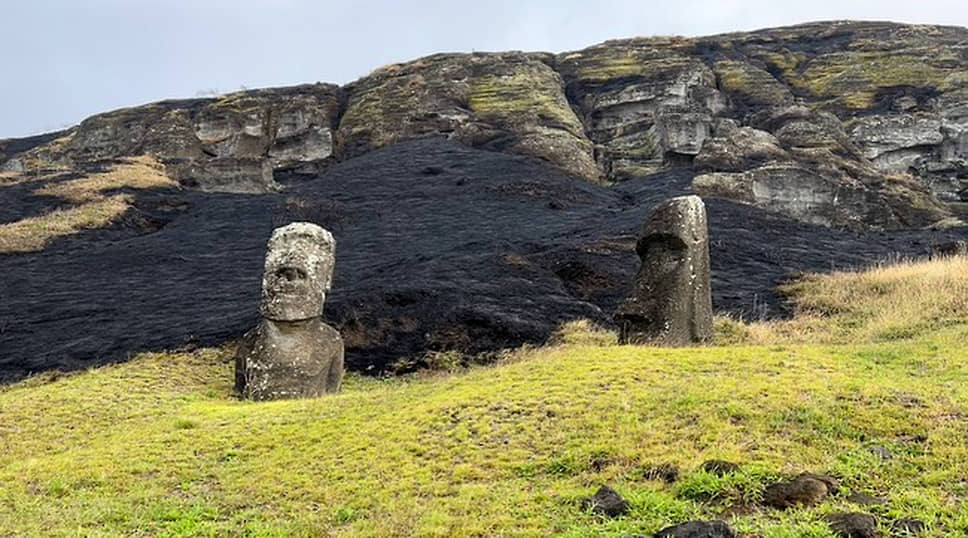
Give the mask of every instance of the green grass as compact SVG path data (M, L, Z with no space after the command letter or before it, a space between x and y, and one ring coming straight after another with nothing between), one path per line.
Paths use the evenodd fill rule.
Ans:
M232 349L142 355L127 363L67 376L46 375L0 390L0 536L544 536L593 537L649 533L690 519L725 518L736 531L762 537L832 537L822 517L834 511L864 510L845 501L846 492L857 491L884 496L889 505L869 508L885 527L896 517L915 517L930 524L926 536L968 536L968 485L964 477L968 391L968 315L957 321L924 326L906 338L864 343L780 343L677 349L615 345L614 335L582 323L566 327L547 347L510 353L499 365L385 380L348 375L342 394L311 400L258 403L237 401L231 393ZM756 504L767 484L802 471L828 473L840 479L842 492L815 508L780 512ZM609 484L632 503L629 515L609 521L585 512L580 505L602 484ZM663 463L679 465L683 475L672 485L646 478L647 467ZM740 462L739 472L718 477L697 469L708 458ZM846 298L856 303L886 296L877 291ZM892 456L883 460L871 448L886 447ZM806 287L822 290L815 276Z

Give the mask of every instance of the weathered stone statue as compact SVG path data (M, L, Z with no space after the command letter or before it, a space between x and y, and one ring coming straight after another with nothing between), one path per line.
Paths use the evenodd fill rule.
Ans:
M642 265L635 279L631 293L615 314L615 320L620 329L620 340L624 343L652 343L675 346L712 340L713 332L707 223L704 203L698 196L684 196L671 199L659 205L644 224L637 246Z
M298 222L274 230L269 240L262 285L261 322L243 337L236 356L236 388L243 398L262 400L309 397L338 391L342 380L344 351L342 339L336 330L322 322L321 317L326 294L330 288L333 274L335 241L329 232L315 224Z

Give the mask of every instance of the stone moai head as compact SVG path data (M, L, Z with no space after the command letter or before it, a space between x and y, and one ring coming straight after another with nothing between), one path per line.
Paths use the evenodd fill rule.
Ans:
M701 199L695 196L684 196L668 200L657 207L644 224L636 248L641 260L641 267L634 280L631 293L616 312L615 319L620 329L620 340L624 343L658 342L667 345L685 345L689 343L707 341L712 338L712 309L710 283L709 245L705 207Z
M322 316L326 293L330 290L334 267L335 240L328 231L315 224L303 222L297 222L275 229L269 239L262 284L261 314L264 318L276 321L298 321Z
M705 205L698 196L688 195L670 199L657 206L644 224L636 245L636 251L643 263L652 264L652 272L663 273L676 270L678 264L688 257L708 251L708 241Z

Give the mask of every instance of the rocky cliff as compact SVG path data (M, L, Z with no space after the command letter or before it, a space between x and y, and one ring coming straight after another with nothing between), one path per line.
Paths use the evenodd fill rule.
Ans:
M91 162L151 153L165 164L169 174L187 186L216 191L266 192L280 188L273 178L280 171L316 174L330 165L404 140L436 136L450 138L471 147L531 156L569 174L594 182L609 183L675 170L694 173L693 189L701 195L742 202L815 224L854 228L895 228L958 224L951 209L968 200L968 28L863 22L830 22L699 38L646 38L612 41L576 52L443 54L383 67L345 87L323 84L242 92L217 98L164 102L97 115L54 137L0 141L0 172L75 167Z

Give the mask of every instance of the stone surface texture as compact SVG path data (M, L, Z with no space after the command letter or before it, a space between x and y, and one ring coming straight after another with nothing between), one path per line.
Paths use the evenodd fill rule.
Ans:
M848 538L878 538L882 536L877 527L877 523L874 517L868 514L862 513L853 512L849 513L837 513L829 514L826 519L831 529L837 537Z
M595 514L611 518L618 517L626 513L630 508L629 502L622 498L618 493L608 486L601 486L594 495L583 502L584 508Z
M244 399L267 400L313 397L338 391L343 377L344 347L339 332L321 321L325 297L332 282L335 242L329 232L315 224L299 222L275 229L269 240L264 272L261 312L264 319L243 337L236 354L236 389Z
M724 521L695 521L685 523L678 525L665 528L655 534L653 538L735 538L736 534Z
M763 499L764 504L773 508L784 509L800 506L812 506L819 503L828 496L836 492L838 483L830 477L808 473L802 473L791 480L777 483L767 487L764 492Z
M711 340L713 335L710 275L709 245L705 205L698 196L685 196L671 199L659 205L644 224L635 248L641 260L641 267L634 281L632 291L615 314L615 320L620 330L620 341L628 343L656 342L667 345L684 345Z

